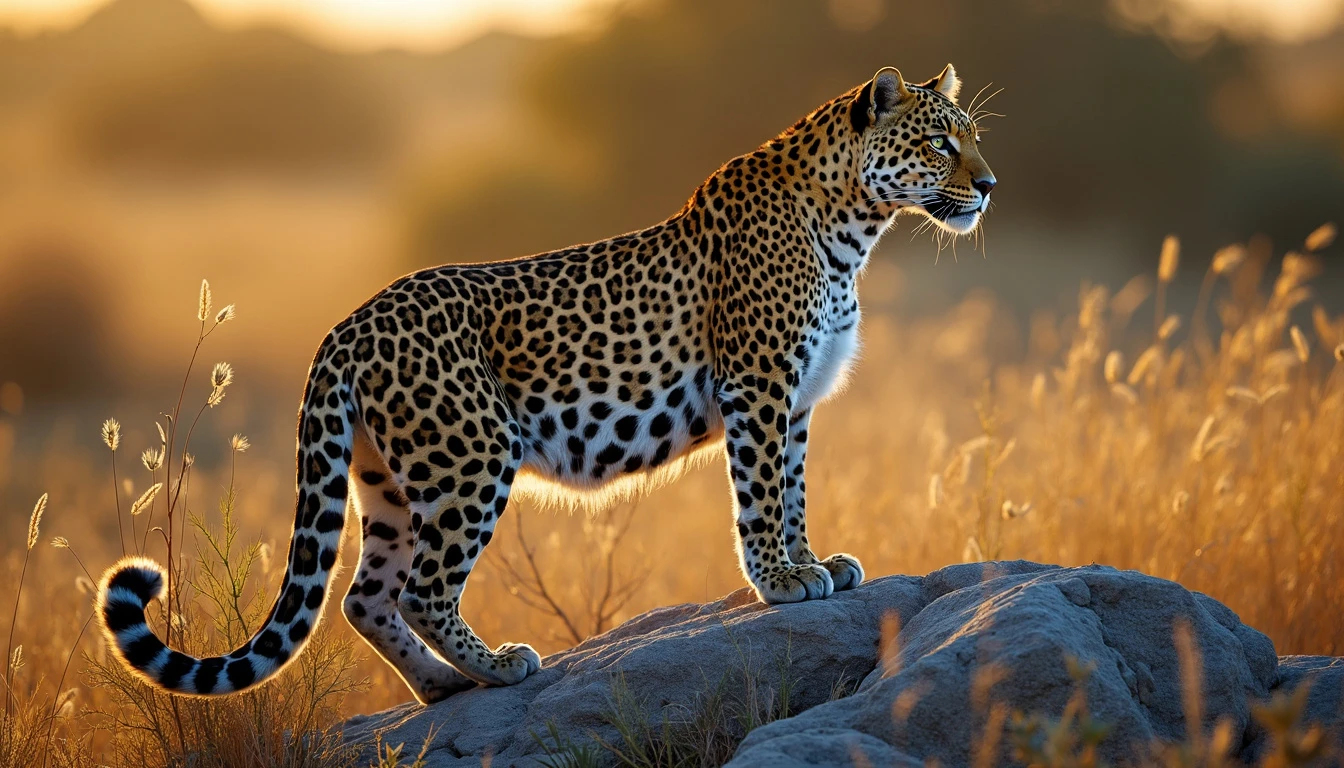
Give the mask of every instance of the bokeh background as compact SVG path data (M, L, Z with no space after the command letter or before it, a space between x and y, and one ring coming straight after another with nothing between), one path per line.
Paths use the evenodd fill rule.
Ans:
M230 361L238 380L193 436L192 510L210 513L231 472L230 434L246 433L253 447L236 460L243 537L284 548L291 518L295 410L313 349L328 328L389 280L422 266L520 256L645 226L675 212L706 175L887 64L918 80L954 61L970 94L995 91L982 149L1000 181L981 252L967 241L942 247L904 222L884 239L865 282L867 357L850 392L818 417L813 512L819 549L850 548L886 571L921 572L967 554L1140 566L1251 605L1250 591L1217 580L1237 571L1232 556L1207 573L1189 563L1219 555L1193 539L1177 546L1188 560L1157 559L1108 508L1078 510L1096 539L1069 537L1070 498L1038 498L1022 525L1048 528L1050 548L1032 548L1033 529L966 554L977 524L926 512L929 476L948 448L996 428L982 407L998 366L1012 362L1018 392L1061 355L1083 283L1117 290L1136 274L1154 272L1163 236L1179 234L1184 253L1166 304L1188 315L1216 247L1251 241L1269 284L1279 259L1321 223L1344 218L1344 2L1336 0L558 0L403 2L288 0L0 0L0 530L18 558L33 499L51 493L44 531L68 536L95 574L115 552L114 492L97 426L111 415L124 424L122 508L148 485L137 452L159 444L153 422L175 402L196 333L197 285L208 277L218 306L235 302L239 316L209 339L202 362ZM614 619L670 601L709 599L741 585L731 550L728 492L717 462L642 501L627 562L645 581ZM555 619L510 598L517 587L500 568L475 575L467 609L490 642L530 640L551 651L572 642ZM1312 342L1328 354L1344 293L1338 246L1322 251L1311 301L1290 311L1325 313ZM557 513L526 523L542 555L616 533L603 519ZM1252 591L1283 648L1328 652L1297 616L1273 614L1276 592ZM387 684L348 707L365 711L406 697L375 663L366 669ZM1158 317L1147 304L1125 331L1151 339ZM38 559L47 574L71 568L65 554L44 548ZM1341 502L1327 484L1321 513L1338 523ZM1154 480L1153 504L1171 505L1173 486ZM1314 483L1341 466L1333 456L1307 474ZM198 403L208 388L198 367L187 397ZM1313 593L1323 606L1340 608L1335 586ZM57 580L51 599L79 594L74 582ZM1012 434L993 433L997 452Z

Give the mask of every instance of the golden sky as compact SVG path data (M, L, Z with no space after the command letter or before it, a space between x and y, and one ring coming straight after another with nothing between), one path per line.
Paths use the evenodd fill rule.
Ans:
M347 48L371 48L390 46L413 48L438 48L473 37L490 28L499 27L538 35L570 30L588 23L604 6L610 6L619 0L191 0L206 16L225 25L236 26L266 21L298 28L329 43ZM0 0L0 25L27 31L72 26L109 0Z
M440 48L469 39L492 27L536 34L556 33L582 27L598 16L604 8L629 0L190 0L208 16L223 25L240 26L264 21L296 28L327 43L343 48L364 49L391 46L418 49ZM1159 14L1177 34L1186 28L1198 37L1200 29L1222 28L1243 37L1267 37L1286 42L1312 38L1333 28L1344 15L1344 0L1110 0L1123 16L1139 19ZM0 0L0 25L27 31L74 25L107 0Z
M1123 15L1142 18L1164 10L1169 30L1179 37L1188 35L1198 37L1201 29L1223 29L1241 38L1267 38L1281 42L1291 42L1310 39L1330 32L1344 16L1344 0L1110 0Z

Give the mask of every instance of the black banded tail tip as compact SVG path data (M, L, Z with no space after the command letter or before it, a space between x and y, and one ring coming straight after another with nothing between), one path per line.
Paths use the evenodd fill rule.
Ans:
M117 602L126 602L128 598L136 599L142 608L163 594L165 583L164 572L158 564L145 558L131 557L117 562L106 572L99 591L99 597L105 607Z

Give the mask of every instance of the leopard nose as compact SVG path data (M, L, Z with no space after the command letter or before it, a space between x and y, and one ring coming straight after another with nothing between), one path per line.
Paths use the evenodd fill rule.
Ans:
M985 178L977 179L972 183L974 187L982 196L987 197L995 187L997 182L994 177L990 176Z

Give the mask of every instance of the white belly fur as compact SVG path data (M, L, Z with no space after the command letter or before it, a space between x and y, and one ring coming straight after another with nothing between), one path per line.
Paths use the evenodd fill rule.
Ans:
M803 373L794 410L795 415L812 407L843 387L860 347L857 317L847 330L828 334L819 341Z

